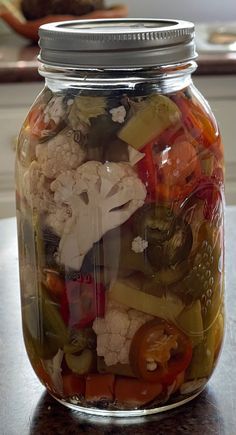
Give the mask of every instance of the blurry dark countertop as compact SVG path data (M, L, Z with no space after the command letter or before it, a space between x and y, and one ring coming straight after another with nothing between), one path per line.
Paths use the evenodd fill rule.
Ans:
M37 61L38 49L37 45L34 45L29 41L14 34L10 34L8 35L0 35L0 84L4 83L23 82L33 82L43 80L38 73L38 65ZM232 52L227 54L218 53L210 54L208 53L200 54L197 61L198 63L198 68L195 74L198 75L213 75L236 74L236 52Z
M129 419L115 419L100 417L84 416L68 409L58 403L46 393L44 388L39 382L33 372L25 352L21 330L20 304L16 231L16 223L14 218L0 220L0 359L0 435L76 435L80 434L97 435L229 435L236 434L236 340L236 306L235 302L236 278L235 258L236 254L236 207L228 207L226 211L226 298L227 328L224 349L219 363L212 378L204 392L193 401L175 410L154 416Z

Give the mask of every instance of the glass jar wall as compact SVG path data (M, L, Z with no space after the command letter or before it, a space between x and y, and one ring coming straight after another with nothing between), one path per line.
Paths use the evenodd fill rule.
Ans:
M42 66L41 71L46 77L46 86L30 110L20 133L16 161L17 207L23 330L26 349L35 373L53 396L67 405L86 412L105 415L141 415L172 408L193 398L202 391L215 368L222 344L224 329L224 237L223 226L224 184L223 149L217 125L207 103L192 84L191 73L195 67L193 61L172 66L111 72L68 70Z

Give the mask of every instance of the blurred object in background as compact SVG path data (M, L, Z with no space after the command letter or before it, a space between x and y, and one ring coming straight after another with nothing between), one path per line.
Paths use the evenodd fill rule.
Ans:
M220 22L212 24L213 23L201 23L196 26L197 46L198 53L236 53L236 21L234 22L228 22L222 23Z
M20 20L21 21L25 21L25 19L22 14L21 7L21 0L0 0L0 17L2 13L6 11L10 13Z
M200 1L192 0L144 0L126 0L125 2L129 10L129 16L134 17L166 18L179 19L191 21L195 23L208 22L214 23L215 22L222 22L236 20L236 11L235 0L225 0L227 1L217 0ZM117 0L106 0L108 6L115 4Z
M77 16L83 15L92 12L96 10L103 10L105 7L104 0L41 0L22 0L21 8L23 13L27 20L33 20L41 18L50 15L67 15L69 14Z
M119 18L126 17L128 13L127 5L117 5L107 8L105 4L104 0L0 0L0 18L11 27L14 31L23 36L36 42L38 41L38 30L41 25L51 22L79 19Z

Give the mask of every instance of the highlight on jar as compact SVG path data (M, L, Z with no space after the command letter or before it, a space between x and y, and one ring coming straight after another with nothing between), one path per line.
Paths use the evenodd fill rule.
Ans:
M206 102L190 81L180 81L175 69L177 89L162 87L157 75L158 86L150 86L147 76L141 86L130 88L120 86L101 89L100 82L96 89L79 87L72 79L69 86L63 83L55 89L55 82L48 80L44 89L31 108L20 133L17 151L16 172L16 193L23 331L26 349L35 373L51 395L65 405L84 412L102 415L143 415L170 409L192 400L203 390L215 369L222 346L224 334L224 173L223 146L216 121Z

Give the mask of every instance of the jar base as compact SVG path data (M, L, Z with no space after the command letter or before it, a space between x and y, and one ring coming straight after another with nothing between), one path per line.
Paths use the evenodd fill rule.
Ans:
M196 393L181 400L177 402L166 405L160 406L152 409L148 409L130 410L131 409L123 410L110 410L100 409L89 407L88 408L78 405L73 404L66 401L57 397L50 393L53 398L61 404L75 411L90 415L102 417L124 418L135 417L141 417L160 413L172 410L181 406L195 399L204 390L205 386Z

